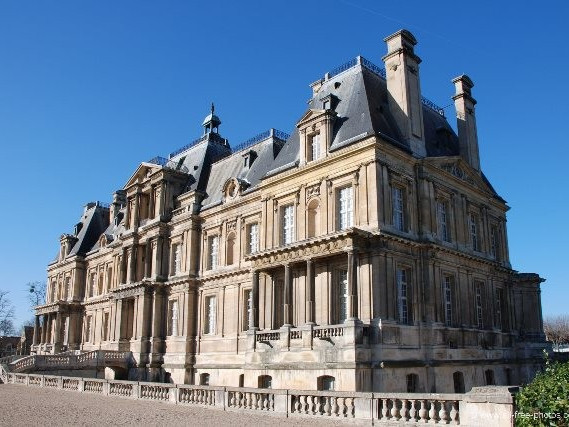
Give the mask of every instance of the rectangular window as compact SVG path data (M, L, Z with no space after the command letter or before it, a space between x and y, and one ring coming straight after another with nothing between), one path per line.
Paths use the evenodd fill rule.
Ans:
M394 227L398 230L403 231L405 226L404 221L404 205L403 190L398 187L392 187L392 219Z
M91 342L92 340L92 316L88 316L87 318L86 331L85 329L86 338L86 342Z
M406 269L397 269L396 276L397 283L398 301L398 308L399 322L405 324L409 323L409 311L408 288L408 275Z
M452 324L453 309L452 304L452 276L445 276L443 280L443 286L444 308L445 322L446 326L451 326Z
M496 289L495 294L495 326L496 328L501 330L502 328L502 290L500 289Z
M283 244L290 244L294 242L294 206L293 204L282 207L282 227L283 233L282 237L283 241Z
M482 284L480 283L476 283L476 292L475 299L476 307L477 325L479 329L483 329L483 316L482 295Z
M475 252L480 250L479 243L478 222L478 219L476 215L470 212L469 217L469 221L470 236L472 248Z
M248 289L244 291L243 304L244 302L243 309L243 323L242 321L243 326L242 330L245 331L249 330L250 326L250 324L249 320L251 315L252 305L252 293L250 289Z
M92 297L96 295L96 274L94 273L91 274L91 279L89 292L89 296Z
M209 269L216 269L219 263L219 236L210 236L208 240L209 254Z
M491 246L490 250L491 254L491 256L497 260L499 260L499 245L498 230L496 226L491 226L490 234Z
M349 297L348 292L348 274L347 270L338 270L338 293L339 297L338 306L338 323L342 323L346 320L347 316L347 312L348 300Z
M247 242L248 248L248 253L251 254L258 252L259 248L259 227L257 223L253 223L255 224L250 224L248 227L248 244Z
M447 242L451 242L450 235L448 225L448 204L443 201L437 201L437 221L439 238L443 241Z
M338 195L338 207L339 229L344 230L353 226L353 187L345 187L347 188L340 189Z
M314 134L310 139L311 160L314 161L314 160L318 160L321 156L320 138L320 134Z
M216 296L210 296L205 298L205 304L204 327L204 334L216 334Z
M103 341L108 341L109 321L109 314L108 312L104 312L103 315L103 328L102 333L103 337Z
M172 246L172 263L171 274L176 275L178 275L181 271L181 244L176 244Z
M170 300L168 303L168 313L167 336L178 336L178 313L179 312L178 305L178 300Z
M71 285L71 279L70 277L66 277L65 282L65 299L68 300L72 298Z

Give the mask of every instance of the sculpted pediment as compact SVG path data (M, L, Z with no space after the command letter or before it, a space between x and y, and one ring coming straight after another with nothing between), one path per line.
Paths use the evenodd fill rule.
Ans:
M459 179L481 190L495 195L495 192L475 169L470 166L465 160L460 157L447 157L445 158L429 159L430 163Z
M161 168L161 166L148 163L141 163L139 166L127 182L124 187L125 190L132 185L136 183L140 183L144 181L147 176Z
M304 114L298 121L297 123L297 127L301 127L311 121L320 117L327 112L325 111L327 110L315 109L308 109Z

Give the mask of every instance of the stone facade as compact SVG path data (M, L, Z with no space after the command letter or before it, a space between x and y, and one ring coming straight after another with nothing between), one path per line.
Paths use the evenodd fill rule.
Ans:
M509 262L506 223L507 205L481 172L471 80L465 75L454 78L458 136L454 133L440 109L421 96L416 39L404 29L386 38L385 71L360 56L311 84L313 98L290 136L272 129L233 150L219 132L221 121L212 111L203 122L204 136L166 157L143 162L109 205L88 203L74 233L61 235L59 256L48 266L48 303L37 308L33 351L39 354L94 349L132 351L137 366L129 371L129 379L208 385L316 390L419 392L462 392L474 386L515 384L530 379L540 364L541 350L546 346L542 330L539 275L513 271Z

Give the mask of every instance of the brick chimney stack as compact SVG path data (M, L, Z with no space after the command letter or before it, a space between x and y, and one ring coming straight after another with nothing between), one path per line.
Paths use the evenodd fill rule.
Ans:
M414 52L414 47L417 43L416 38L408 31L403 29L383 39L387 43L388 53L382 58L385 64L387 85L390 111L397 123L404 142L408 144L414 156L419 158L427 156L424 138L424 131L421 90L420 88L419 67L421 60Z
M457 123L460 155L475 169L480 173L480 167L479 152L475 113L475 107L476 101L471 94L471 89L474 85L471 79L466 75L461 75L452 80L455 85L456 94L451 98L454 100L457 118Z

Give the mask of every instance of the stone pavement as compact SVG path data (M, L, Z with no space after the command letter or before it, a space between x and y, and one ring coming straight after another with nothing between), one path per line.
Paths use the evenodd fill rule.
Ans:
M251 414L170 404L150 401L133 400L51 389L35 388L12 384L0 384L0 426L41 426L45 425L70 426L97 426L106 425L135 426L230 426L234 427L271 425L273 427L284 426L331 426L354 425L354 422L347 423L331 420L289 418L267 415Z

